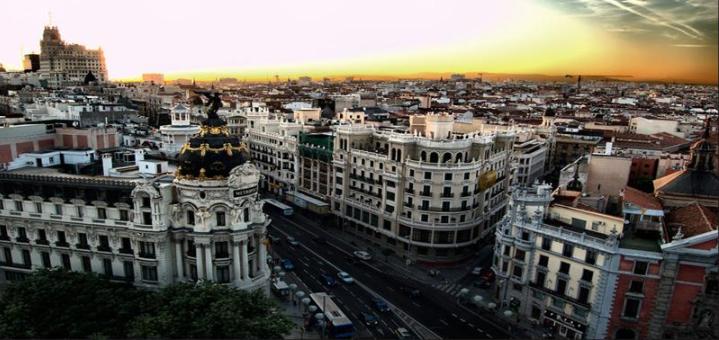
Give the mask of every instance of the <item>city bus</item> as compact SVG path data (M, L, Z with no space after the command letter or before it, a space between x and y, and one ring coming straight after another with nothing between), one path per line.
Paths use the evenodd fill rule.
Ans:
M354 334L354 328L350 319L346 316L332 299L330 295L325 292L321 292L319 293L311 293L310 297L312 301L325 316L327 323L327 329L330 338L351 338Z
M277 211L281 213L285 216L291 216L293 213L293 208L274 199L265 199L265 206L268 210L268 212L271 211Z

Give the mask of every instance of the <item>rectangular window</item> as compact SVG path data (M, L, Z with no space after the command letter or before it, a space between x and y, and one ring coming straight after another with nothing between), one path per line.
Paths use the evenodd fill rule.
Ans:
M72 270L72 266L70 263L70 255L66 254L62 254L62 267L66 269L65 270L69 271Z
M42 202L36 202L35 205L35 209L37 213L41 213L43 212L42 205L43 205Z
M224 241L222 242L215 242L215 257L218 258L229 258L228 243L229 242Z
M142 279L144 281L156 282L158 280L157 275L157 267L153 266L148 266L142 265L141 267Z
M85 272L90 272L92 271L91 260L89 256L85 256L81 257L82 261L82 265L84 273Z
M577 298L580 303L584 303L586 304L588 302L590 290L588 287L580 286L579 289L578 297Z
M536 277L536 285L540 287L544 287L546 279L546 273L539 271L541 272L537 272Z
M145 242L141 241L139 242L140 252L140 257L149 258L153 259L156 257L155 250L155 246L154 242Z
M134 280L134 263L131 261L124 261L123 263L123 267L124 275L127 280Z
M520 261L524 261L525 259L526 252L524 250L518 249L515 252L515 259L519 260Z
M216 211L217 226L225 226L226 224L225 216L225 212L219 211L217 213Z
M452 179L452 173L445 173L445 176L444 177L445 181L451 181Z
M130 254L132 253L132 249L131 242L130 238L124 237L122 238L121 239L121 247L120 252L123 253Z
M624 309L622 315L623 317L628 318L635 319L638 317L640 309L641 301L640 299L630 298L626 298L625 301Z
M57 231L57 240L56 245L58 246L65 247L69 246L69 245L66 240L65 232L63 231Z
M557 293L561 295L564 295L566 291L567 283L567 281L563 279L557 279L556 290Z
M78 243L76 246L77 248L84 249L89 249L88 239L87 238L87 234L85 233L78 233Z
M230 281L230 271L229 266L218 266L216 270L217 276L217 282L222 283L229 283Z
M511 251L511 247L507 245L504 246L503 254L506 256L510 256Z
M107 217L106 213L106 209L104 208L97 208L97 218L100 219L106 219Z
M563 247L563 256L571 258L573 256L574 246L570 244L565 243Z
M25 243L29 242L29 239L27 237L26 229L23 227L18 227L17 230L18 236L16 239L18 242Z
M22 212L23 210L23 202L21 201L15 201L15 207L16 211Z
M129 221L129 214L127 209L120 209L119 212L120 216L120 220L123 221Z
M432 176L432 173L430 172L424 172L424 179L429 180L431 180Z
M561 262L559 272L565 274L569 274L570 266L570 264L566 262Z
M98 250L101 251L111 251L111 248L109 243L109 239L107 235L100 235L98 239L99 239L99 243Z
M548 265L548 257L544 255L540 255L538 263L538 266L546 268Z
M193 211L189 210L187 212L187 224L190 225L195 225L195 216Z
M636 274L641 275L645 275L647 274L648 264L647 262L637 261L636 261L634 265L633 273Z
M48 252L41 252L42 263L44 268L50 268L52 267L51 262L50 253Z
M23 249L22 252L23 258L23 262L25 266L29 268L30 267L32 266L32 263L30 251L26 249Z
M112 278L113 276L112 260L110 259L103 259L103 263L104 275L108 277L108 278Z
M594 272L590 270L584 269L582 275L581 280L587 282L592 282Z
M643 281L631 281L630 283L629 292L633 293L642 294L643 292Z
M469 172L465 172L464 175L464 180L469 180L470 178L470 174Z
M523 272L523 268L524 267L515 265L513 268L513 276L514 276L521 279Z
M545 250L551 250L552 243L552 239L549 238L545 236L545 237L542 238L542 249Z
M77 217L81 217L80 218L84 217L84 207L82 206L77 206L76 209Z
M571 220L571 225L577 228L581 229L585 229L586 227L586 221L581 219L573 218Z
M585 261L586 263L594 265L596 262L596 253L592 251L588 250L586 252Z

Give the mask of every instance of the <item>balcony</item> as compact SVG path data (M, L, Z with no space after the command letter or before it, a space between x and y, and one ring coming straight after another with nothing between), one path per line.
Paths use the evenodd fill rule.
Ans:
M421 196L430 197L432 196L431 192L427 191L421 191L420 194Z
M8 235L0 235L0 241L10 241L10 239Z
M133 253L133 249L129 248L121 248L118 250L120 254L132 255Z
M453 198L454 196L454 194L450 192L451 193L443 192L441 195L442 198Z
M75 245L75 248L80 249L86 250L90 250L90 245L86 243L79 243Z
M110 246L108 245L101 245L97 247L97 250L103 252L112 252L112 250Z
M139 257L149 259L156 259L156 255L157 254L153 253L140 252L138 255Z
M38 245L45 245L45 246L49 245L49 241L46 239L39 239L34 242Z
M21 243L28 243L31 241L26 237L17 237L16 240L16 242Z
M540 290L566 302L567 302L584 307L591 310L591 304L588 302L581 301L575 298L567 296L563 293L547 288L534 282L530 281L529 285L533 288Z
M470 192L463 192L459 195L462 197L467 197L471 196L472 193Z
M69 248L70 244L68 242L64 241L58 241L54 244L58 247L62 247Z

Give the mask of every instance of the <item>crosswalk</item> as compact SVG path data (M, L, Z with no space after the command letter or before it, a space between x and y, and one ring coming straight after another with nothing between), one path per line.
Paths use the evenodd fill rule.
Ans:
M451 295L456 297L460 295L460 292L463 287L459 284L455 283L437 283L432 285L434 288Z

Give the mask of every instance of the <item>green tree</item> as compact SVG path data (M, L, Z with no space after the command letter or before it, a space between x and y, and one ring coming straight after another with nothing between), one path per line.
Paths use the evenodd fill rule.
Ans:
M138 289L128 284L115 283L93 274L69 272L62 270L39 270L28 276L26 280L9 284L0 297L0 338L77 338L88 337L99 338L148 337L187 338L278 338L290 330L293 323L277 311L276 305L260 291L248 292L212 283L174 285L155 291Z
M28 337L43 338L100 336L121 337L125 335L126 324L141 312L147 292L138 290L126 284L114 283L92 274L77 273L60 270L40 270L28 276L26 280L9 284L4 291L0 300L0 337L24 338Z
M130 323L128 337L164 337L177 338L181 337L222 338L278 338L290 331L293 323L283 315L276 311L276 305L260 291L248 292L221 285L209 283L199 284L179 284L168 287L160 291L149 304L154 306Z

